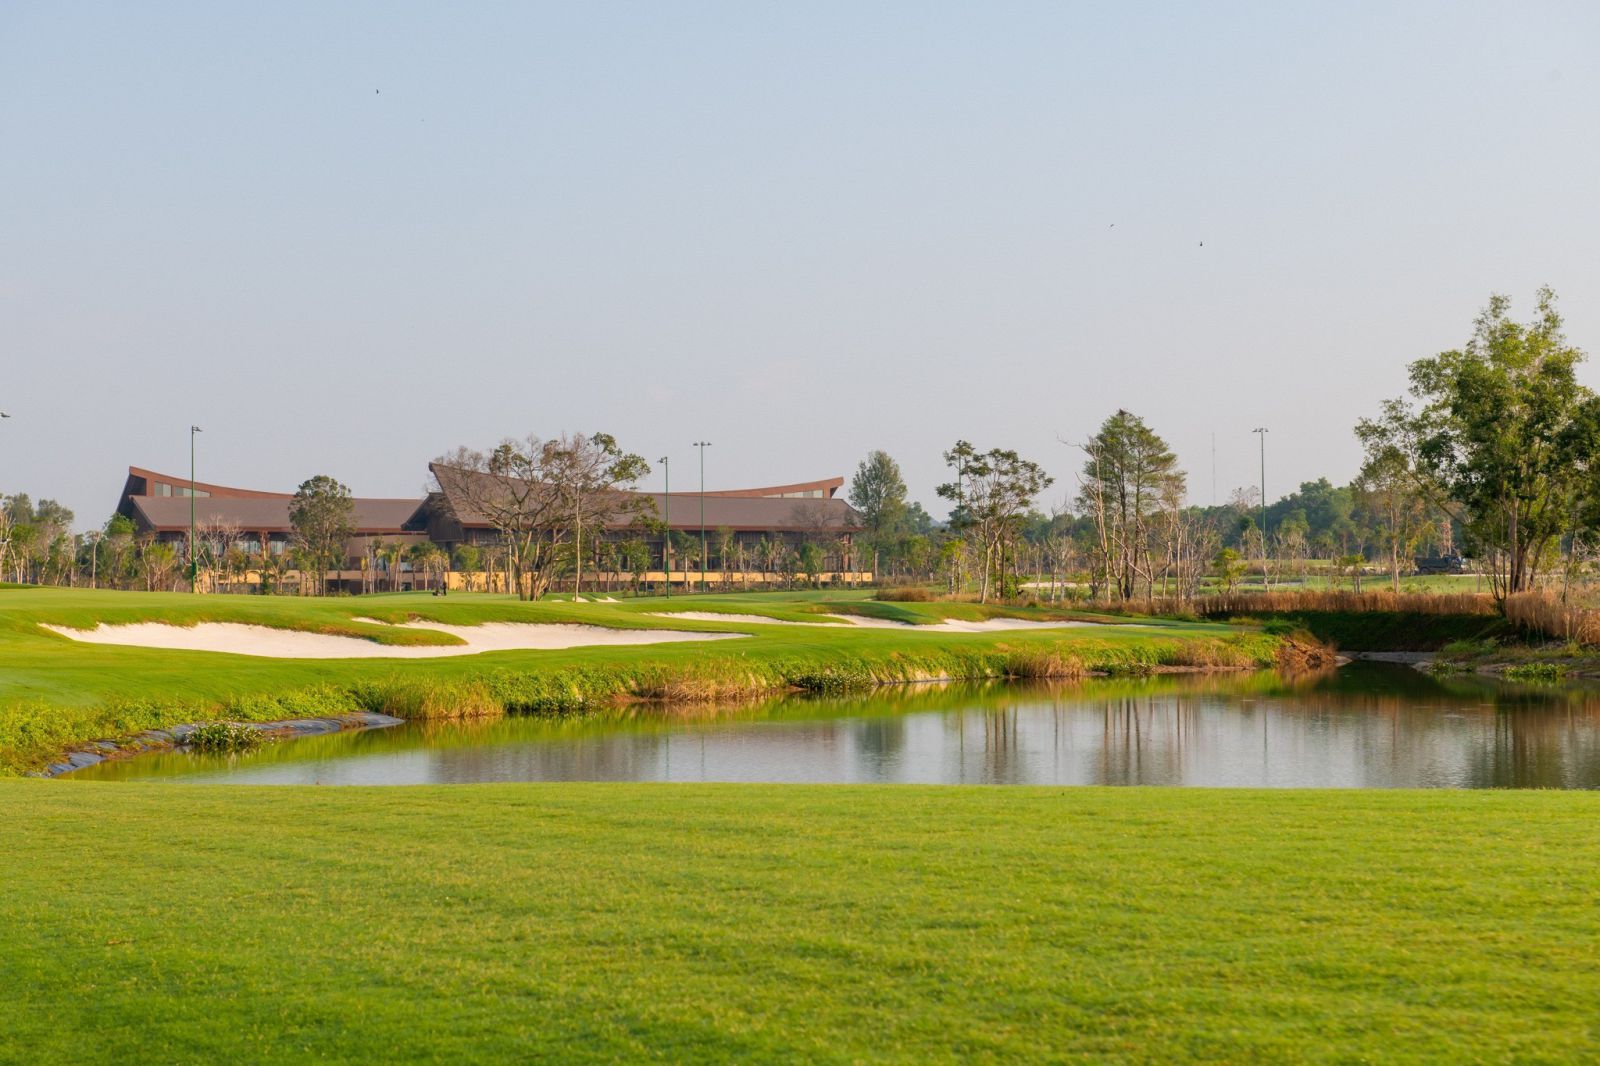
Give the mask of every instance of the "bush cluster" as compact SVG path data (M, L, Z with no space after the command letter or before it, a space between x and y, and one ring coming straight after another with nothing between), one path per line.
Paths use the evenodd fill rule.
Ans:
M1566 673L1565 668L1558 664L1549 662L1531 662L1511 666L1505 669L1502 676L1508 680L1522 682L1554 682L1562 680Z
M183 740L184 745L197 751L212 753L226 753L250 751L274 739L262 730L240 723L225 721L219 721L202 724L191 730Z
M805 692L821 695L831 695L873 687L878 681L864 669L847 667L802 673L791 678L791 683L797 688Z

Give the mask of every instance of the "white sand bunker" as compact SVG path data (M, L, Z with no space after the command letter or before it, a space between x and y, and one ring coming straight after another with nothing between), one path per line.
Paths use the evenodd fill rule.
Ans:
M653 612L654 617L740 624L823 626L835 627L846 624L866 628L885 628L919 632L940 633L980 633L1015 630L1118 626L1124 624L1063 620L1056 621L1006 618L1002 617L976 621L949 619L934 623L921 624L857 615L818 615L819 621L798 622L758 615L697 611Z
M174 650L218 652L259 657L313 659L372 658L436 658L512 650L553 650L594 646L633 645L742 638L748 634L690 632L678 630L631 630L579 624L489 623L472 626L455 626L429 622L410 622L399 628L425 629L457 635L465 644L445 646L394 646L360 638L243 624L206 622L186 627L151 622L120 625L101 624L91 631L44 624L47 629L81 642Z
M835 626L840 624L839 617L831 615L819 616L831 621L802 622L750 614L729 613L698 611L680 611L676 612L649 612L654 617L724 623L773 625L814 625Z
M933 624L917 624L893 620L854 615L829 615L857 626L871 628L887 628L918 632L977 633L1003 631L1092 627L1101 628L1138 628L1137 624L1110 623L1064 620L1055 621L1007 618L1001 617L975 621L948 619Z

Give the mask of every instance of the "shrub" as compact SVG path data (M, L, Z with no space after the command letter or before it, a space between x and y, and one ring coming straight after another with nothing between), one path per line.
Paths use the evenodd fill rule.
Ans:
M226 753L250 751L274 739L263 731L241 723L224 721L201 724L191 730L183 740L184 745L198 751L210 753Z
M831 695L875 686L875 679L864 670L848 669L838 669L803 673L792 678L791 683L802 691L819 695Z
M931 602L934 598L933 594L926 588L914 586L897 588L886 588L878 590L873 599L886 602Z
M1505 669L1502 676L1508 680L1520 682L1558 682L1566 676L1565 668L1558 664L1549 662L1530 662L1509 667Z

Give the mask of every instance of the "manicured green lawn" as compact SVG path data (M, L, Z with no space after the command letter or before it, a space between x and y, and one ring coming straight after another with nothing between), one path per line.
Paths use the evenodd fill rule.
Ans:
M681 1061L917 1061L1005 1057L1099 1061L1594 1061L1600 1054L1600 796L1579 793L1251 792L1208 790L609 785L458 786L382 789L102 785L0 780L0 1059L11 1061L565 1061L655 1057Z
M852 611L914 622L953 616L970 619L1001 613L1064 618L1041 611L1003 612L970 604L871 603L863 593L802 593L644 599L615 604L523 603L504 596L409 594L332 599L157 594L54 589L0 589L0 774L34 769L73 744L209 717L263 720L362 708L406 715L436 714L456 703L512 711L569 711L620 695L655 697L674 693L731 696L773 690L817 676L878 680L991 676L1064 664L1087 669L1136 669L1165 664L1271 665L1281 642L1250 627L1189 624L970 634L817 625L787 626L661 619L648 614L669 609L761 614L788 621L817 621L817 613ZM489 621L584 622L607 626L747 632L745 640L494 653L429 660L360 659L299 660L84 644L41 628L39 622L91 629L96 623L226 621L345 634L390 642L456 643L450 635L384 628L359 618L398 622L420 617L459 625Z

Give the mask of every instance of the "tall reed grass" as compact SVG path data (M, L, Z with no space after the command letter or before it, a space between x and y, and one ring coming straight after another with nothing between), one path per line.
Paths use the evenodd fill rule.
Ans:
M1600 607L1572 600L1564 601L1555 591L1539 590L1510 595L1501 606L1489 594L1370 591L1360 593L1344 590L1288 590L1272 592L1241 592L1203 596L1193 600L1160 597L1141 601L1101 601L1093 609L1116 613L1138 612L1177 618L1218 619L1275 615L1418 615L1445 618L1480 618L1487 621L1502 617L1513 627L1530 635L1582 645L1600 647Z
M1572 602L1564 602L1555 594L1546 590L1514 594L1506 599L1505 614L1508 620L1525 630L1543 635L1553 639L1589 646L1600 646L1600 610Z
M1133 601L1103 601L1092 605L1092 609L1119 612L1135 611L1173 617L1221 618L1270 614L1321 613L1363 614L1376 613L1495 617L1499 612L1492 597L1485 594L1373 591L1360 593L1344 590L1283 590L1279 591L1219 593L1188 599L1165 597Z

